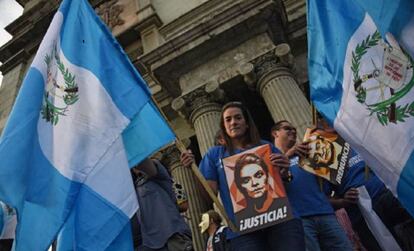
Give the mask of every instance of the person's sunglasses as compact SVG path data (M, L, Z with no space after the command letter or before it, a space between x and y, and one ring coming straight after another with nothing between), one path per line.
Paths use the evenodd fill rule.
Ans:
M284 126L280 128L287 131L295 131L296 133L296 128L289 126Z

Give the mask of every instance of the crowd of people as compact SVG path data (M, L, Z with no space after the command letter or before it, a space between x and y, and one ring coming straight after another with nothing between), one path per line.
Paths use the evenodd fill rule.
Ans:
M235 222L235 215L228 184L223 166L223 159L241 153L234 166L234 185L244 198L246 206L241 212L250 210L258 214L268 211L278 197L287 197L292 210L292 216L275 224L242 234L225 226L221 217L215 210L209 210L200 216L200 232L209 234L205 244L206 251L291 250L289 251L350 250L387 251L367 223L358 205L360 188L364 186L371 199L373 209L402 250L414 250L414 220L376 175L368 168L360 155L351 149L348 166L339 185L335 185L303 169L301 165L300 159L308 158L322 166L332 162L332 154L331 143L318 139L311 141L298 142L295 126L285 119L275 123L270 132L272 143L262 139L247 108L241 102L230 102L223 106L220 119L220 129L215 136L215 145L208 150L199 164L200 171L215 194L219 195L229 220ZM174 181L169 169L158 160L146 159L131 170L140 207L135 216L131 220L135 251L189 251L194 250L191 231L182 214L188 209L188 200L183 187ZM243 153L260 145L269 145L271 152L266 160L253 153ZM181 154L181 163L184 168L188 168L195 163L195 158L190 149ZM334 129L321 119L315 129L322 130L329 135L336 135ZM283 182L281 189L270 188L277 183L269 174L278 172ZM11 239L1 241L0 250L11 250Z
M223 106L220 119L220 129L215 138L215 145L208 150L199 164L199 168L211 189L220 196L227 215L231 221L236 221L230 193L222 163L222 159L261 145L269 144L272 152L268 158L272 169L280 174L293 214L292 219L255 231L241 234L223 225L220 215L212 209L200 216L200 233L208 233L206 244L206 251L219 250L335 250L383 250L367 225L358 206L358 187L365 186L372 200L373 208L403 250L414 250L413 244L410 237L414 227L413 219L374 173L368 170L360 155L352 151L348 169L340 185L334 185L306 171L300 167L299 159L312 155L314 160L323 163L331 158L327 149L312 150L308 142L298 142L295 126L285 119L275 123L270 132L273 141L269 142L262 139L249 112L244 105L238 102L230 102ZM173 192L171 176L163 165L156 161L149 161L135 168L134 175L138 198L141 206L138 216L141 240L139 250L193 250L189 228L180 214L180 210ZM255 154L246 154L237 161L235 169L235 185L246 199L254 200L252 204L258 213L262 212L269 197L266 187L269 182L269 169ZM335 211L341 208L345 209L350 220L351 230L336 218ZM190 167L195 161L194 154L189 150L181 154L181 162L184 167ZM324 123L318 127L334 135L335 131ZM356 239L350 238L349 231L360 236ZM154 208L162 208L167 210L150 210ZM170 243L180 243L176 247Z
M376 175L368 168L360 155L351 149L347 170L343 175L341 184L335 185L301 168L300 159L311 159L321 168L332 162L333 150L330 142L324 142L323 137L310 141L298 142L295 126L285 119L275 123L270 132L272 143L262 139L247 108L241 102L230 102L223 106L220 119L220 129L215 136L215 145L208 150L199 164L200 171L215 194L219 195L229 220L235 222L235 213L223 164L223 159L240 153L234 164L234 185L243 197L246 207L237 213L242 215L248 212L263 214L281 197L287 197L292 211L292 216L275 224L245 233L236 232L224 225L220 214L211 209L200 216L200 232L209 234L205 244L206 251L291 250L291 251L346 250L388 251L381 242L365 219L358 204L360 187L364 187L371 198L373 211L378 216L402 250L414 250L414 220ZM146 159L131 170L140 207L131 221L135 251L194 251L191 231L182 213L188 210L188 200L183 187L174 181L169 169L158 160ZM184 168L188 168L196 161L191 149L181 153L181 163ZM262 145L269 145L271 152L266 160L254 153L245 151ZM335 137L336 132L321 119L315 128ZM0 240L0 250L11 250L12 238ZM275 188L277 182L270 176L274 171L278 173L283 181L282 188Z
M372 201L373 209L402 250L414 250L414 220L376 175L368 168L360 155L351 149L347 170L340 185L335 185L301 168L300 159L310 158L321 167L332 162L332 150L323 138L312 141L298 142L295 126L285 119L275 123L270 132L272 143L262 139L247 108L241 102L230 102L223 106L220 119L220 129L215 136L215 145L208 150L199 164L200 171L215 194L219 195L229 220L235 222L235 215L228 184L223 166L223 159L241 153L234 166L234 185L244 198L246 206L238 214L248 211L260 214L266 212L279 197L287 196L293 216L276 224L246 233L241 233L223 225L222 217L212 209L200 216L200 232L209 234L205 246L207 251L289 250L294 251L306 250L310 251L327 250L350 250L387 251L367 223L358 204L360 187L365 187ZM188 209L187 197L182 186L174 181L169 169L158 160L147 159L131 170L140 207L135 216L131 219L134 244L135 249L141 251L189 251L194 250L191 231L182 214ZM271 153L266 161L254 153L243 153L260 145L270 145ZM188 168L196 161L190 149L181 154L181 163L184 168ZM321 119L315 129L323 130L329 135L336 135L334 129ZM276 180L270 181L272 172L277 172L283 181L282 189L271 188L271 182L275 187ZM8 240L1 240L0 250L10 250L12 241Z

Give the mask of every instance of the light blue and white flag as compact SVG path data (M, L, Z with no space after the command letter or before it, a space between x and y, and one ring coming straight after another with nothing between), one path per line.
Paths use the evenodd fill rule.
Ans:
M46 250L71 214L72 221L73 248L77 250L104 250L109 246L116 250L132 249L132 244L118 248L114 247L115 240L127 238L129 218L134 214L138 206L129 167L136 164L175 137L152 102L148 88L108 29L103 25L86 0L64 0L54 17L26 76L0 141L0 199L16 209L18 217L16 233L16 250Z
M364 158L368 164L409 211L414 217L414 77L413 70L414 48L414 0L398 0L394 1L384 0L308 0L308 34L309 56L309 74L312 100L320 112L333 124L335 128Z

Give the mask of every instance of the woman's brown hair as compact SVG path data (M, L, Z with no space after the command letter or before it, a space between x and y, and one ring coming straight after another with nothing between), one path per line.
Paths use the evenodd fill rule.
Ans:
M242 112L244 118L248 127L245 135L244 142L245 146L254 146L259 144L260 142L260 136L253 120L249 112L245 106L240 102L229 102L223 106L221 113L220 123L220 127L223 133L223 138L225 142L225 145L227 149L230 154L234 154L234 146L231 140L226 131L224 123L224 113L227 109L232 108L239 108Z

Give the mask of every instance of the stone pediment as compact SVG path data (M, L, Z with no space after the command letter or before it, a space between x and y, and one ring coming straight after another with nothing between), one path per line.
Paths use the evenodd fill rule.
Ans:
M199 66L223 53L235 47L253 37L267 31L274 42L281 42L285 41L284 31L286 18L283 9L273 1L265 0L245 0L243 1L224 1L222 8L213 8L213 11L206 10L205 16L201 18L195 19L194 23L190 23L189 21L192 14L185 15L174 21L161 27L160 31L169 39L157 48L139 57L138 61L152 71L155 76L159 79L164 88L174 97L178 97L181 93L178 82L180 76ZM209 1L197 8L202 8L207 5L210 1Z

